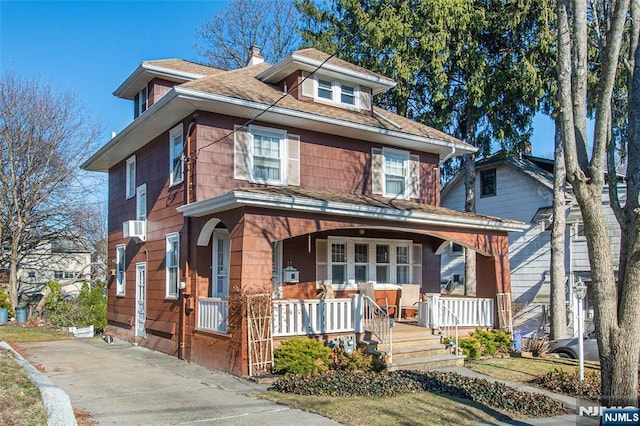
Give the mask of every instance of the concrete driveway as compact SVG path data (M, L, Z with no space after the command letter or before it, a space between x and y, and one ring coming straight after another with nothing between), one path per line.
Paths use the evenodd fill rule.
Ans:
M73 407L88 411L99 425L151 425L208 424L243 425L336 425L337 423L327 418L249 396L251 392L266 390L267 386L253 383L228 374L217 372L156 352L117 340L110 345L98 338L14 344L14 348L32 364L45 372L52 382L68 394Z

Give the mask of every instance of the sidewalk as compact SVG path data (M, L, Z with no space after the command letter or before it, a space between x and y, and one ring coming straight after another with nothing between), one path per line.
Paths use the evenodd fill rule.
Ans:
M44 368L45 373L54 384L68 394L73 407L88 411L99 425L164 425L187 424L264 425L336 425L337 423L322 416L294 409L254 397L249 394L266 390L268 385L257 384L231 375L215 371L160 353L117 340L110 345L97 338L14 344L14 348L33 365Z

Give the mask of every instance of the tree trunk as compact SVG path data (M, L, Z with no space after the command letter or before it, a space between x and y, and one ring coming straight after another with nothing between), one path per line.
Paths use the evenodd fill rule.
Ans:
M555 152L554 175L553 206L553 226L551 236L551 287L550 302L551 320L550 339L567 338L566 305L565 241L566 219L565 215L566 203L566 172L564 162L564 151L562 145L561 124L560 120L555 119Z
M475 154L469 154L465 156L465 212L476 213L476 207L475 184L476 179L475 174ZM476 252L466 247L464 253L465 264L464 287L464 292L465 296L476 296L477 284ZM476 125L471 113L467 110L467 119L465 120L466 132L466 142L475 146L475 137Z

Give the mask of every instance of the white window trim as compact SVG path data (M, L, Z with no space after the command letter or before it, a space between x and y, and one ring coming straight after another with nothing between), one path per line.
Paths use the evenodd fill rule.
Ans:
M288 157L287 140L287 133L285 130L255 125L249 125L249 178L250 182L278 185L287 185L287 161ZM273 137L278 137L280 140L280 180L261 179L254 177L254 163L253 159L254 153L254 134L256 134Z
M368 272L370 277L375 273L376 267L376 263L375 252L377 244L390 246L390 260L389 264L390 283L379 283L373 279L367 280L374 283L376 289L398 289L402 283L397 283L397 257L396 255L398 246L406 246L409 250L409 269L410 281L414 281L413 272L413 246L414 242L411 240L401 240L375 239L355 237L338 237L330 236L326 238L328 243L327 252L327 278L330 283L332 279L331 245L335 243L342 243L346 244L347 266L347 282L343 284L332 284L336 290L356 290L357 286L355 279L355 243L365 243L369 244Z
M330 105L339 106L343 108L358 111L360 110L360 89L359 85L345 82L322 76L318 76L314 74L313 81L313 92L314 102L323 103ZM331 82L332 86L332 98L331 100L324 98L318 96L319 80ZM353 88L354 103L352 104L342 102L341 97L343 85Z
M136 195L136 189L135 185L136 181L136 156L134 155L126 160L126 167L125 172L126 176L125 183L125 193L126 199L130 199ZM130 165L133 164L132 174L130 171Z
M145 87L138 92L138 116L139 116L145 112L148 108L148 97L149 93L147 84ZM144 93L144 99L145 99L144 103L142 102L143 96Z
M116 296L124 296L126 292L126 265L122 265L123 269L122 280L119 279L120 260L119 251L121 250L123 254L122 257L126 264L126 246L124 245L116 245L116 272L115 276L116 282Z
M184 141L183 126L181 122L180 124L171 129L169 133L169 166L170 186L176 185L182 183L184 178L184 164L182 164L180 176L176 178L173 173L174 151L174 138L179 135L182 146L181 154L184 149Z
M166 234L165 241L165 270L166 274L165 289L165 299L177 299L179 296L179 291L180 283L179 285L180 263L180 237L178 232ZM178 264L177 267L176 288L176 293L171 293L169 288L170 282L169 257L169 249L170 245L169 243L174 241L178 244L176 244L177 252L177 260Z
M141 185L136 188L136 220L142 221L146 221L147 219L148 206L147 205L147 187L146 183ZM144 195L144 212L141 212L141 199Z
M386 197L398 197L398 194L393 194L387 193L386 188L386 178L387 174L386 169L386 163L385 159L386 155L402 156L404 159L404 165L403 165L405 172L404 181L404 192L400 198L405 199L409 199L411 179L410 157L410 152L386 147L382 147L382 156L383 194Z

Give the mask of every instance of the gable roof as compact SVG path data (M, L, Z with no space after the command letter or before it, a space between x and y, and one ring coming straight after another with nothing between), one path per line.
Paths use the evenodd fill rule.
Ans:
M373 108L373 116L335 106L302 101L283 93L279 88L258 78L287 64L288 58L275 65L263 63L230 71L225 71L175 59L146 61L115 91L117 95L133 98L141 86L134 85L162 73L165 79L173 78L178 84L151 106L128 126L83 163L82 168L97 171L105 171L132 154L151 140L197 110L208 111L236 117L249 121L259 116L259 121L287 127L300 128L327 134L339 134L343 136L411 150L436 154L442 158L476 152L476 148L438 130L377 107ZM393 84L392 80L339 59L333 57L324 65L341 69L348 74L370 79L386 86ZM316 61L330 56L313 49L305 49L292 53L291 58L304 58Z
M522 173L529 178L553 192L553 174L547 171L545 164L539 165L537 161L537 157L529 157L525 155L521 158L513 157L506 157L501 151L486 158L476 161L476 173L501 165L505 165L514 169ZM441 192L442 198L464 178L465 171L461 170L445 185Z

